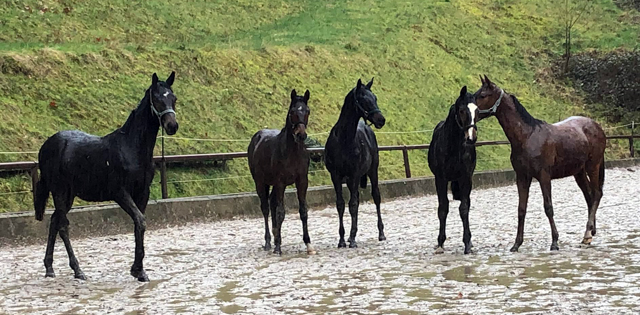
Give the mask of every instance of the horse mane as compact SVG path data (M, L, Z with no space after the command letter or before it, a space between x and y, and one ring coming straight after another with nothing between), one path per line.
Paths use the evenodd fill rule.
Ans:
M145 95L136 108L132 110L126 121L118 130L120 133L125 134L129 134L135 126L135 118L139 113L143 112L143 107L148 101L147 102L148 96L148 89L146 93L145 91Z
M545 121L538 119L534 118L525 108L519 101L515 95L511 95L513 101L515 106L516 111L525 123L530 126L535 127L547 124Z

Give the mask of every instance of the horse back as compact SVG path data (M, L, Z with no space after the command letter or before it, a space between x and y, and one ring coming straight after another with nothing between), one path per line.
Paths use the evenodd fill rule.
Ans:
M264 129L259 131L253 136L248 148L248 160L250 171L254 181L269 185L273 185L281 183L288 185L293 184L297 178L303 174L307 175L309 164L309 156L305 149L301 153L296 150L287 149L283 139L280 137L281 131L272 129Z

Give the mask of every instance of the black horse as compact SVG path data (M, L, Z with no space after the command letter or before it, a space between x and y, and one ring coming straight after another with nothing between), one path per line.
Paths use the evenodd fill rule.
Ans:
M337 247L345 247L343 219L345 205L342 193L342 183L346 183L350 192L349 209L352 220L349 240L351 249L357 247L356 241L359 198L358 185L365 189L368 175L371 182L371 193L377 209L378 220L379 240L382 241L386 239L380 209L381 199L378 184L378 175L379 157L376 137L372 129L359 119L362 118L371 122L378 129L382 128L386 121L377 105L377 98L370 89L373 83L373 78L365 87L359 78L356 87L349 92L345 98L339 119L331 131L325 146L325 160L326 168L330 172L336 195L336 204L339 216L339 231L340 239Z
M476 163L476 154L475 143L477 139L477 129L476 124L478 117L478 109L475 103L475 97L466 91L468 87L464 86L461 90L455 104L451 106L446 120L438 123L434 130L428 153L428 164L435 177L436 187L439 202L438 213L440 224L437 249L436 253L444 253L443 245L446 239L446 221L449 210L449 202L447 194L448 182L451 181L451 188L454 200L461 200L459 210L464 229L463 240L465 247L464 253L468 254L472 247L468 216L470 205L470 194L472 187L472 178Z
M69 258L69 263L75 274L75 278L86 279L74 254L69 238L67 214L71 209L75 196L87 201L116 201L133 220L135 227L135 258L130 273L140 281L149 281L143 266L144 250L143 240L146 227L146 223L144 215L149 196L149 188L154 176L153 151L160 124L169 135L175 134L178 128L174 109L176 98L171 88L176 72L172 72L166 82L159 81L157 75L153 73L151 86L147 89L143 98L122 127L103 137L99 137L75 130L58 132L46 140L39 152L39 165L41 177L37 184L34 198L35 218L42 221L49 193L53 196L55 210L51 217L48 240L44 262L47 278L56 276L52 267L55 240L58 233L65 245Z
M303 228L303 240L307 247L308 254L315 254L308 235L306 194L308 186L309 155L304 142L307 137L306 128L310 111L308 104L310 94L308 89L303 96L298 96L295 90L291 91L291 100L284 128L280 130L262 129L253 136L248 148L248 161L251 173L255 183L257 193L260 199L265 226L265 243L264 250L271 249L268 220L269 210L271 210L274 241L275 245L274 253L281 255L281 227L285 217L284 194L286 186L296 183L299 206L299 212ZM269 190L271 185L273 187L269 203Z

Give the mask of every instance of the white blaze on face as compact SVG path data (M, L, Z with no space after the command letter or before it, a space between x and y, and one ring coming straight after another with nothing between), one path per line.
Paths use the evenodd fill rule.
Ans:
M477 105L473 103L469 103L468 106L468 108L470 112L470 124L475 124L475 118L477 107ZM470 127L467 132L468 132L468 138L471 140L473 140L473 132L474 128L472 127Z
M164 93L163 96L166 97L171 93L167 91L167 92Z
M302 110L302 106L299 106L298 109L300 112Z

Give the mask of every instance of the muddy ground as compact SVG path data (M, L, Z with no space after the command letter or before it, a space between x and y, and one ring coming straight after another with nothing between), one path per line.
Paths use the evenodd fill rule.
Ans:
M146 266L151 283L138 283L128 272L133 259L133 234L78 240L71 240L87 281L74 280L62 241L57 242L54 265L57 278L44 278L43 260L45 245L0 248L0 314L168 314L172 313L199 314L235 313L244 314L417 314L430 313L453 314L541 314L638 314L640 310L640 166L629 169L611 169L606 172L605 191L598 214L598 232L590 247L580 246L587 219L586 204L573 178L553 181L553 198L556 222L560 235L560 252L550 252L551 235L538 184L533 182L525 231L525 241L519 253L509 253L517 227L517 192L515 186L473 191L470 218L475 253L463 256L462 229L457 209L459 202L451 202L445 255L433 254L438 231L437 198L432 196L391 201L382 204L387 241L378 243L375 208L371 203L361 206L357 249L338 249L338 221L334 206L309 213L309 231L318 255L308 256L301 237L301 225L297 215L288 215L283 226L283 257L262 250L264 232L262 218L242 219L146 232ZM350 224L348 210L345 219L347 234Z

